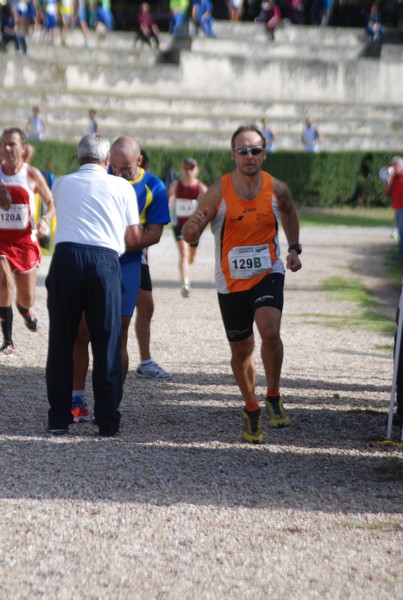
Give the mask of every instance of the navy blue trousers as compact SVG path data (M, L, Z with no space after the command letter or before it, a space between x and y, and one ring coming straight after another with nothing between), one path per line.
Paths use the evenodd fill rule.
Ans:
M46 282L48 294L47 304L49 316L49 339L46 372L47 391L49 404L48 423L49 429L67 428L73 420L71 411L72 399L73 365L72 353L82 313L84 312L89 330L93 356L93 373L94 413L101 434L112 435L119 430L120 414L118 409L123 393L121 356L121 300L122 288L119 262L117 253L108 249L69 243L61 243L56 245Z

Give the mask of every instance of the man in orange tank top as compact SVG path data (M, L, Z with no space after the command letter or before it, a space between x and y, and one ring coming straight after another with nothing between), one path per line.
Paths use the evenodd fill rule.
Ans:
M300 255L302 250L299 240L299 222L296 209L288 186L260 169L266 157L264 136L255 125L238 127L231 139L231 155L235 163L235 169L210 186L200 201L198 208L190 217L182 229L184 241L195 244L210 221L216 244L216 259L215 276L220 308L231 351L231 367L244 401L244 418L243 439L250 443L263 443L261 411L255 392L256 367L253 359L254 343L253 326L255 322L262 341L261 354L265 372L267 387L265 402L270 427L284 427L290 425L290 419L284 408L280 394L280 379L283 357L283 346L280 334L285 269L281 259L278 232L280 220L288 243L288 252L286 258L286 268L294 272L301 268Z

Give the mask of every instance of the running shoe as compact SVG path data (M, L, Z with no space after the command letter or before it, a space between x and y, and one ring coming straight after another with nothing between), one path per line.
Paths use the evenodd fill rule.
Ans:
M72 401L72 409L73 421L76 423L84 422L88 422L92 420L92 418L89 413L88 405L85 401L83 396L73 396Z
M66 429L48 429L47 432L50 435L58 437L67 436L69 435L69 431L66 427Z
M183 284L181 288L181 294L183 298L187 298L190 296L191 290L190 284Z
M263 442L264 438L261 426L261 408L251 412L244 409L243 414L244 419L243 434L243 440L249 443L259 444Z
M153 361L145 365L140 364L136 371L136 375L141 378L155 379L160 380L168 380L172 379L173 375L172 373L166 371Z
M265 402L266 409L269 419L269 425L275 428L286 427L290 425L290 419L285 410L283 406L281 397L266 397Z
M9 342L5 342L0 349L0 358L7 356L11 356L14 355L14 349L15 349L13 344Z
M28 309L25 313L21 312L20 313L24 320L25 324L30 331L35 332L37 331L37 326L38 322L37 317L35 313L32 309Z

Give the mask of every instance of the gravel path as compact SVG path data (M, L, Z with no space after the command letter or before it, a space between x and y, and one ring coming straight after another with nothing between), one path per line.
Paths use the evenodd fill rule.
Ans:
M173 382L159 383L138 380L134 374L138 355L133 331L129 351L131 364L122 405L122 435L117 439L96 439L92 424L73 425L71 439L49 439L45 434L47 404L44 377L47 344L45 276L49 260L44 260L38 278L37 310L40 320L40 332L31 335L15 315L16 357L0 362L0 393L2 412L0 423L1 480L0 595L8 599L231 599L401 599L403 592L402 553L403 466L401 449L376 445L376 440L385 435L392 371L391 336L355 326L329 327L359 310L354 304L330 300L319 284L332 275L360 278L382 303L381 313L394 316L398 295L389 288L382 272L382 251L390 242L388 228L355 229L339 228L303 228L303 271L288 275L282 333L285 349L282 386L293 425L283 431L269 430L265 421L266 444L258 447L241 443L242 403L229 368L229 352L221 323L213 284L212 235L205 233L193 271L194 289L190 299L180 298L177 277L177 255L171 232L165 231L160 245L152 249L150 260L155 289L156 314L153 323L153 358L175 374ZM259 398L265 390L259 355L256 351Z

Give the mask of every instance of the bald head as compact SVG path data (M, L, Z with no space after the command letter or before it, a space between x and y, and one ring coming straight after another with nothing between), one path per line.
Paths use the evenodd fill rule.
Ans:
M136 139L129 136L119 136L113 143L111 147L110 160L113 174L124 178L130 181L136 179L140 172L139 161L140 163L140 146Z

